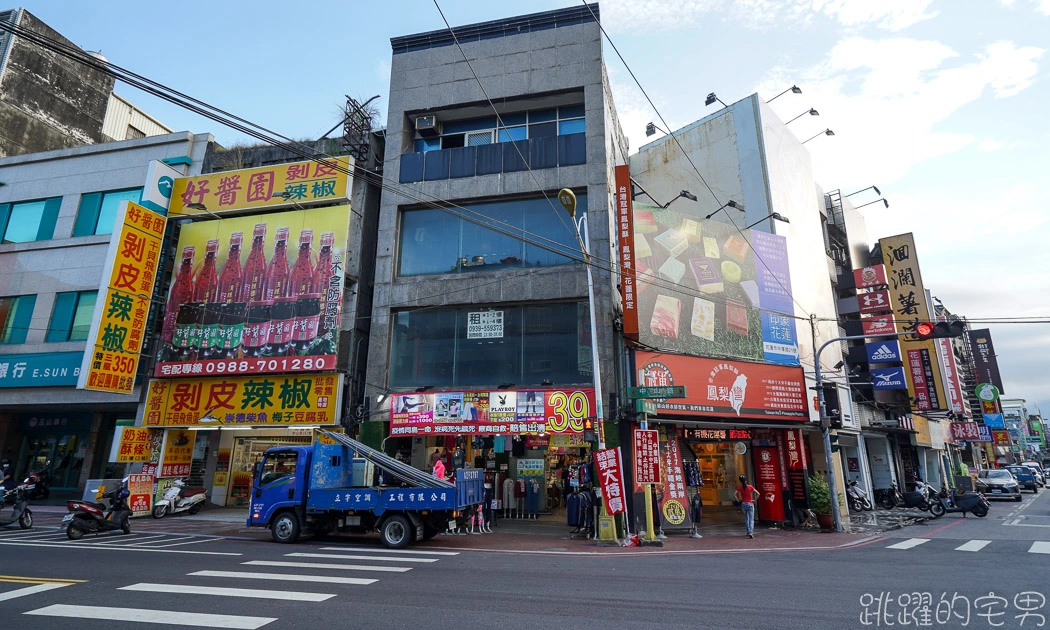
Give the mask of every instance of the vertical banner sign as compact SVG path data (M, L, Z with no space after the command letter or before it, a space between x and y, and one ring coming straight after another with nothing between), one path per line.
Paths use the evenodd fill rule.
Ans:
M791 481L792 495L792 501L800 507L808 506L808 498L806 492L806 474L808 469L803 431L795 429L785 430L785 439L787 450L787 459L788 475Z
M145 184L141 197L141 204L149 209L166 216L168 208L170 204L175 180L183 176L181 172L158 160L152 160L148 165Z
M231 449L218 449L217 458L213 486L219 488L223 488L227 485L230 466Z
M912 332L918 323L933 321L928 307L913 235L907 233L880 239L879 243L883 256L889 288L889 297L899 333ZM934 340L920 341L903 338L900 344L908 357L909 395L912 399L919 398L913 407L920 411L947 410L941 366ZM926 398L919 397L919 386L915 379L921 376L927 392ZM918 358L918 367L913 361L913 356Z
M768 520L784 520L784 507L781 493L780 466L777 447L773 446L760 446L753 449L757 488L759 495L756 505L757 511L756 517Z
M621 452L620 447L599 450L594 453L595 465L604 503L608 513L613 516L625 512L625 505L624 498L626 494L624 482Z
M975 369L975 378L977 383L990 383L996 386L1000 393L1005 393L989 329L969 330L969 341Z
M633 449L634 459L635 484L660 483L660 463L659 438L657 430L647 430L635 429L633 433L634 439Z
M638 313L636 297L635 256L635 241L632 190L628 165L615 166L615 193L620 250L621 291L623 315L623 334L629 338L638 339Z
M128 476L128 487L129 493L128 504L134 516L149 515L152 510L152 505L154 477L150 474L133 474Z
M183 477L190 474L196 430L170 429L165 431L164 442L160 464L160 477Z
M663 528L668 529L688 527L687 518L687 509L688 500L682 467L682 461L678 431L673 427L667 427L664 440L661 446L662 465L659 472L661 476L660 493L658 497L658 504L661 523Z
M145 333L166 224L164 216L128 201L118 212L115 225L119 227L112 236L103 269L103 280L96 303L77 387L81 389L131 394Z

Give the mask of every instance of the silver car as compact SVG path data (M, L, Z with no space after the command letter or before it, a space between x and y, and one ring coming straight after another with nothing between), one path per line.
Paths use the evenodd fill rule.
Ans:
M1010 499L1018 502L1022 500L1020 488L1017 480L1008 469L992 469L990 470L981 470L978 474L976 489L990 499Z

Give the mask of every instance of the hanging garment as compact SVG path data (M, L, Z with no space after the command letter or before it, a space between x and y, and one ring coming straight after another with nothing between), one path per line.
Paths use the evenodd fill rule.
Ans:
M698 492L693 498L690 504L691 518L692 524L699 524L701 520L703 504L702 499Z
M501 454L505 452L504 446L505 442L504 437L498 436L494 439L493 448L495 454Z
M514 480L508 478L503 481L503 509L508 510L512 509L514 506L514 492L515 484Z
M527 482L523 480L519 480L515 482L514 491L514 498L526 498L527 489Z
M512 452L513 456L518 457L524 457L525 451L525 440L517 440L512 442Z
M580 522L580 494L575 492L568 495L566 499L566 511L567 525L571 527L578 527Z

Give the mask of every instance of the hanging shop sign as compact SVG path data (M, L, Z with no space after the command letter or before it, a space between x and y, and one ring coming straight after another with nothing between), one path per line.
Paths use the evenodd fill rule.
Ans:
M16 354L8 355L0 355L0 388L19 387L39 387L72 386L77 384L85 352L77 352Z
M891 304L888 290L879 290L862 293L857 295L858 303L859 313L866 314L884 313L891 309Z
M166 217L171 201L175 180L182 177L182 173L160 160L153 160L148 163L145 183L141 197L141 205Z
M784 443L786 448L788 476L791 482L792 500L798 507L804 507L808 505L806 477L808 466L804 435L802 430L790 429L785 431Z
M660 465L659 436L657 430L650 430L634 429L633 434L633 443L635 482L643 484L656 483L660 481Z
M957 441L981 441L980 426L975 422L952 422L949 425L952 438Z
M77 388L131 395L145 334L166 226L166 218L135 203L125 202L118 211L115 224L119 229L114 229L104 263L102 279L88 335L88 345L82 359Z
M231 376L214 378L154 379L150 381L143 420L143 426L207 426L214 427L235 425L324 425L336 423L339 419L338 402L341 398L342 379L336 374L295 374L297 375L247 377Z
M683 399L661 401L657 403L659 415L700 416L792 420L804 421L809 419L805 397L805 387L802 368L638 351L635 358L639 367L639 384L649 386L686 385L688 396Z
M882 340L875 342L866 344L866 350L869 363L889 363L901 361L901 352L900 345L898 340Z
M880 390L903 390L908 388L907 381L904 368L898 367L892 368L881 368L871 369L873 381L873 389Z
M628 165L621 165L614 168L615 195L617 212L617 229L620 245L619 249L621 278L621 297L623 316L623 333L627 338L637 339L639 331L639 318L638 314L636 273L637 249L636 245L639 237L635 235L632 186ZM646 237L639 235L643 242Z
M948 398L947 404L952 414L961 414L965 412L966 404L963 397L962 382L950 340L946 339L937 339L936 344L938 352L938 357L944 378L945 391ZM942 316L939 321L946 320Z
M160 464L159 477L183 477L190 475L196 431L185 429L169 429L165 431Z
M756 505L757 513L755 517L768 520L784 520L784 506L781 491L782 486L781 467L777 446L757 446L753 450L756 480L756 484L759 495Z
M632 264L635 276L633 293L639 340L647 345L690 356L734 356L749 360L788 365L799 365L798 346L787 243L784 237L704 218L709 211L696 204L663 208L635 203L632 208L633 232L625 241L621 222L621 252L629 250L634 260L625 260L621 254L621 265ZM629 312L625 296L624 313Z
M392 396L390 415L390 436L471 434L481 435L544 433L555 434L577 434L593 428L595 403L593 388L572 390L474 391L398 394Z
M657 498L661 524L666 529L676 529L690 526L687 522L687 508L689 500L685 485L678 430L674 427L660 427L658 432L660 439L660 484Z
M968 335L972 358L975 368L975 377L978 383L989 383L995 386L1000 393L1005 393L999 369L992 339L989 329L970 330Z
M347 205L191 223L181 229L171 284L164 314L160 347L154 377L315 372L335 369L344 281L344 265L351 209Z
M856 289L870 288L887 284L886 270L884 265L880 264L865 267L853 270Z
M925 347L907 350L908 374L910 378L911 392L915 400L916 407L925 406L932 408L939 408L938 387L941 383L935 382L934 365L929 352Z
M343 156L317 161L296 162L257 168L228 171L213 174L178 178L174 180L169 209L170 215L216 214L231 210L257 209L284 206L294 203L302 204L345 201L349 200L350 158Z
M160 431L148 428L123 426L115 428L119 433L119 446L117 450L115 461L119 463L144 462L150 462L155 447L159 445Z
M693 441L710 442L739 441L739 440L750 441L752 438L752 433L750 429L683 429L683 438Z
M913 413L913 428L916 433L913 436L915 445L929 448L933 445L932 440L930 424L928 419Z
M862 332L864 336L873 337L892 334L896 333L896 329L892 315L879 315L875 316L867 317L861 319Z
M504 311L489 310L485 311L469 312L467 319L467 339L474 339L503 338L504 334Z
M544 459L517 459L517 478L542 478L544 475Z
M129 495L127 503L134 516L148 515L152 512L153 498L153 486L156 478L151 474L132 474L128 476L128 487Z
M1009 431L1003 430L992 430L992 439L995 446L1009 446L1011 443L1011 437Z
M626 493L624 481L621 448L617 447L610 449L595 450L594 457L596 474L598 478L603 501L609 515L613 516L625 512L625 499Z

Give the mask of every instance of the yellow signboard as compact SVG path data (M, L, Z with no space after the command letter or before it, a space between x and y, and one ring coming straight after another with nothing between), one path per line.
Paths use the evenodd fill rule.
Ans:
M349 199L350 157L343 156L321 161L309 161L230 171L176 179L173 188L168 216L203 214L239 209L254 209L287 205L292 202L304 204L322 201L345 201Z
M116 461L120 463L137 462L150 462L153 450L159 436L160 431L152 429L137 427L120 427L123 429L120 438Z
M163 451L160 466L160 477L183 477L190 475L196 431L184 429L170 429L165 431Z
M917 323L934 321L930 314L912 233L880 239L879 243L883 256L895 324L898 333L913 331ZM949 402L945 395L939 355L934 340L923 341L911 340L905 337L901 339L902 357L908 377L909 396L912 400L913 408L919 411L947 410Z
M120 227L111 240L103 276L106 280L100 288L100 299L96 303L92 326L88 338L90 342L84 358L78 388L91 390L130 394L133 389L156 277L166 224L166 217L129 201L118 216L116 224Z
M212 426L293 425L328 425L337 422L341 380L337 374L293 374L278 375L234 376L210 378L158 379L150 381L143 424L147 426Z

